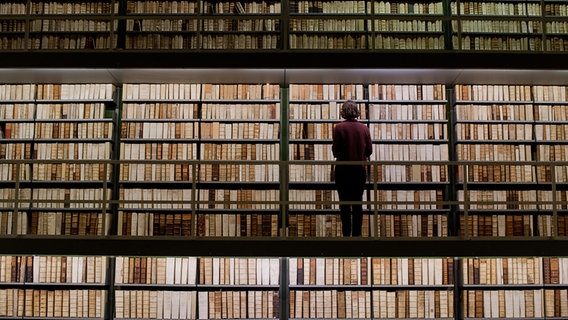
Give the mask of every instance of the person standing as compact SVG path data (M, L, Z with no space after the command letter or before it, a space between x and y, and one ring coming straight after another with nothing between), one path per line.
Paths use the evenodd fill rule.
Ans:
M356 119L360 117L360 111L358 106L353 100L347 100L342 106L340 115L344 120L335 126L333 132L332 151L334 156L338 162L353 161L366 161L372 153L372 143L368 127L361 123ZM362 164L353 165L347 164L339 164L335 166L335 183L340 201L361 202L365 186L366 176L366 167ZM343 236L351 236L356 237L361 236L362 224L362 203L357 204L340 204L340 213L342 224L342 232Z

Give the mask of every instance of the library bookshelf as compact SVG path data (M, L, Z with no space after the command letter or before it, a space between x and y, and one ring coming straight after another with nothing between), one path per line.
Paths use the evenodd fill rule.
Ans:
M382 50L439 51L448 50L471 51L559 52L566 51L568 28L565 2L560 0L506 1L461 1L453 0L421 1L379 1L337 0L311 1L285 0L224 2L201 0L93 0L75 1L14 0L3 2L0 7L1 50L95 50L100 51L116 49L135 50L320 50Z
M18 164L5 161L5 203L0 222L5 236L35 237L95 237L139 238L159 246L160 238L217 239L292 239L338 239L340 225L330 172L331 129L339 120L339 107L344 100L353 99L361 106L362 120L372 132L375 158L371 159L369 188L365 193L365 231L357 246L383 239L450 239L454 236L485 239L514 238L565 237L564 185L566 168L561 162L551 170L545 163L564 160L562 148L550 148L562 143L566 117L566 86L552 85L335 84L293 84L126 83L122 84L2 84L3 121L2 153L7 160L23 160ZM213 249L202 255L169 255L130 243L124 254L54 255L2 255L1 316L32 318L40 317L141 319L152 318L203 319L235 318L288 319L324 318L473 319L487 317L559 319L566 316L567 264L563 257L472 257L428 255L424 257L315 257L265 252L268 257L255 257L252 251L241 257L217 257L223 252ZM337 248L327 251L326 256L343 252ZM281 159L287 164L283 175ZM242 251L247 242L238 242Z
M562 0L496 1L257 1L11 0L0 3L0 187L0 319L483 319L567 319L568 270L566 236L566 134L567 4ZM330 136L342 102L355 99L374 138L368 187L364 195L365 227L361 239L339 239L338 205L331 174Z

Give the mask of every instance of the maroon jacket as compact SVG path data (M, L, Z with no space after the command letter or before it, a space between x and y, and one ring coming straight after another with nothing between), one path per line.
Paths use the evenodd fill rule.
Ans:
M372 153L372 143L368 127L354 119L350 120L346 120L336 125L333 134L333 138L332 151L337 160L342 161L365 161Z

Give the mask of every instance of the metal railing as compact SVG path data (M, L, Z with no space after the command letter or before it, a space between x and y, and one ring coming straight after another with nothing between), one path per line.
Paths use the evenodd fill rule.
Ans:
M510 236L558 238L566 236L565 219L568 212L568 162L410 161L373 161L350 164L367 166L369 174L362 202L342 202L338 200L333 181L292 181L288 179L272 181L215 181L203 179L203 172L207 166L230 166L234 169L255 165L272 166L288 172L290 166L315 166L323 168L328 172L335 161L299 161L151 160L0 160L2 172L0 207L0 234L55 234L136 235L119 230L123 224L144 223L146 232L137 235L153 236L150 225L159 223L158 215L173 215L191 229L176 234L198 238L211 236L240 237L268 236L272 237L293 238L337 236L340 225L338 204L363 204L366 232L363 238L416 237L505 237ZM175 170L175 166L189 166L191 174L188 180L140 181L113 179L112 167L125 165L163 166ZM56 176L54 180L34 180L33 172L39 164L48 165L102 166L103 170L99 180L93 181L64 179ZM223 223L235 223L241 218L250 223L254 218L259 229L270 227L272 231L243 234L209 234L200 232L200 223L218 223L221 229L226 228ZM497 167L523 170L531 174L519 180L494 175L490 179L484 170ZM292 223L300 224L297 220L308 216L306 226L315 223L324 229L319 233L291 233ZM425 181L428 175L411 178L407 171L419 172L436 167L445 173L440 181ZM380 173L393 170L408 170L397 175L399 181L386 181ZM93 223L88 232L62 228L79 228L74 224L88 223L87 218ZM140 215L136 221L127 221L128 211ZM49 232L36 226L38 222L51 224ZM490 231L480 229L482 219L484 228L491 227ZM442 232L427 231L434 226ZM224 221L229 216L237 220ZM397 224L400 231L392 230ZM511 229L520 226L520 231Z

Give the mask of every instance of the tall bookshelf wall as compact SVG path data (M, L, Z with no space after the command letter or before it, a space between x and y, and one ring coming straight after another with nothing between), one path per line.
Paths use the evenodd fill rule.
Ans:
M461 85L456 87L456 135L457 139L456 156L457 160L486 162L458 167L459 183L464 184L467 180L467 187L462 187L458 194L459 200L467 200L467 218L464 211L460 218L461 226L460 231L464 235L467 221L467 234L477 236L546 236L566 234L562 201L565 192L561 186L567 173L564 166L552 167L538 164L545 161L562 161L564 154L563 133L566 123L562 120L565 116L566 91L565 87L555 86L511 86ZM559 222L557 230L552 226L554 218ZM557 205L552 205L553 199L558 200ZM554 178L550 175L554 169ZM469 196L465 197L466 188Z
M108 204L112 187L110 183L112 171L110 166L99 162L111 158L112 145L116 138L112 135L115 126L114 89L112 85L98 84L39 84L35 85L2 85L2 159L23 160L19 163L3 164L3 180L6 185L2 215L2 234L18 234L63 235L82 234L107 235L110 220Z
M124 204L120 212L119 234L142 235L253 236L276 236L278 232L278 219L279 157L280 93L278 85L266 84L221 85L215 84L167 85L127 84L124 91L123 136L121 151L125 160L148 159L156 162L152 164L126 163L121 166L121 200ZM159 164L160 159L170 163ZM181 160L191 160L185 163Z
M3 165L4 192L1 231L5 234L106 234L112 220L116 220L118 235L274 236L338 236L337 196L333 185L330 147L333 125L338 122L340 105L347 99L354 99L362 109L361 122L369 127L373 141L373 163L368 166L368 184L364 197L365 204L364 237L436 237L450 235L453 230L471 236L546 236L566 234L565 211L567 166L550 166L547 161L565 161L566 86L458 85L450 89L442 85L328 84L291 84L285 120L281 118L283 89L273 84L220 85L216 84L123 84L118 102L114 86L101 84L63 85L2 85L2 159L24 161ZM280 185L287 183L288 217L282 226ZM283 148L287 148L291 163L286 177L282 177L280 163ZM121 159L119 168L97 162L101 160ZM459 229L450 226L454 213L459 215ZM109 200L118 200L118 210L114 216ZM287 127L288 136L281 136L283 124ZM444 163L455 160L457 165L451 167ZM453 200L458 201L458 208L448 204Z
M163 1L141 0L61 0L56 2L40 0L13 0L0 4L0 50L111 50L116 49L139 50L259 50L411 50L434 51L446 50L469 51L536 51L563 52L568 48L568 21L566 17L567 4L561 0L538 0L518 2L510 0L481 2L449 0L427 1L369 1L347 0L305 1L289 0L221 2L204 0Z
M550 167L539 162L565 161L566 86L461 85L319 84L290 84L289 90L273 84L168 84L78 85L54 84L0 85L3 138L0 153L5 160L38 160L20 165L3 164L3 205L0 227L3 234L111 234L141 236L252 237L256 236L331 237L339 236L336 198L329 165L309 164L309 160L333 161L330 150L332 128L339 120L339 108L346 99L354 99L362 109L361 121L370 128L373 141L373 161L385 161L369 167L363 237L446 237L452 233L473 236L565 236L565 166ZM567 318L568 264L565 258L546 257L504 258L323 258L293 257L281 258L29 256L1 256L0 261L0 317L36 317L142 319L153 318L193 319L290 318L360 318L478 319L487 317L553 319ZM283 229L278 202L282 176L278 165L283 147L287 147L291 163L288 170L289 204L287 225ZM100 159L121 159L119 167L101 166ZM456 180L452 180L450 167L441 163L457 159ZM400 165L398 161L425 161L425 164ZM443 203L452 200L461 201L456 209ZM457 231L449 220L458 215ZM118 200L116 211L106 201ZM285 124L289 136L281 136ZM247 161L229 164L222 160ZM454 200L448 191L456 188Z
M375 209L377 214L377 236L382 237L433 237L448 236L448 206L443 203L447 198L448 174L446 166L437 163L450 160L448 149L448 127L446 90L444 85L396 85L370 84L369 89L369 125L374 143L374 148L371 160L388 162L370 168L370 181L382 185L371 192L372 200L379 202ZM406 162L424 161L429 164L398 164L397 161Z

